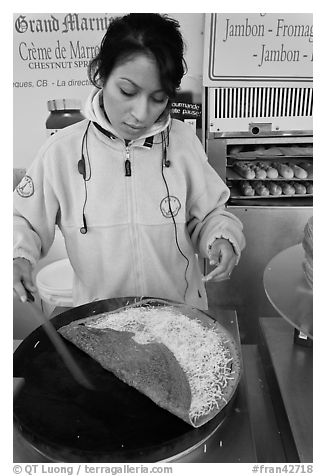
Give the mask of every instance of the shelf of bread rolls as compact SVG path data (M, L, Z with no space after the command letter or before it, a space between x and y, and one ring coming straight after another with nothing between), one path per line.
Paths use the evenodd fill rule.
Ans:
M313 197L313 181L277 180L241 180L238 184L233 183L229 186L231 193L231 198L244 198L248 199L253 198L286 198L293 197L297 198L304 197Z
M239 199L244 199L271 198L276 199L309 197L313 197L313 162L312 158L313 152L311 144L301 145L286 145L282 146L278 145L233 146L228 151L226 169L226 180L231 192L230 198Z
M286 161L284 158L276 160L275 158L272 160L250 160L237 160L228 165L226 171L226 178L230 180L239 180L243 179L248 180L263 180L267 179L276 180L313 180L313 166L312 161L306 160L296 160Z
M286 161L284 157L279 159L260 161L255 160L249 161L237 160L227 167L226 176L228 184L231 189L231 197L236 198L248 198L252 197L256 198L260 197L267 198L267 197L280 198L295 196L296 198L312 196L313 192L313 173L312 162L307 160L298 160Z

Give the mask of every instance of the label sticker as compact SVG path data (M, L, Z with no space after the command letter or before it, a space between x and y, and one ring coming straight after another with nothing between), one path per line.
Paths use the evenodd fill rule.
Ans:
M25 175L22 179L21 181L16 188L17 194L23 198L27 198L32 196L34 192L34 186L33 181L31 177L27 175Z
M160 206L161 211L164 217L168 218L175 217L178 213L181 207L181 204L178 198L174 196L168 196L170 197L166 197L161 201Z

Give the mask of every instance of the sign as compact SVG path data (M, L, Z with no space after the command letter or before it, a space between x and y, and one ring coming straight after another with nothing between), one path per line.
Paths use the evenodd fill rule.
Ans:
M178 119L184 122L188 125L191 126L196 134L196 130L201 128L202 109L202 105L198 103L184 102L173 102L171 105L171 117Z
M293 83L304 82L312 82L313 70L313 35L312 14L306 13L284 14L266 13L252 13L226 14L206 14L205 21L204 74L204 86L210 87L238 85L244 82L255 82L260 84L289 82Z
M100 43L107 29L111 18L120 15L117 13L18 13L13 15L13 71L14 139L13 143L14 151L14 162L16 167L26 167L31 163L47 136L45 123L49 113L47 105L48 101L55 99L71 99L78 100L83 107L92 87L87 75L87 69L89 62L98 52Z
M34 159L37 152L47 138L46 123L49 114L47 102L54 99L69 99L78 100L83 106L92 88L87 73L88 61L96 55L111 18L123 15L123 13L14 13L13 18L13 113L14 119L13 136L13 150L14 164L16 168L27 168ZM181 91L190 91L196 103L201 101L202 75L202 62L204 13L167 14L176 19L179 23L187 45L185 55L188 66L188 73L182 78ZM193 110L190 115L181 118L194 125Z
M85 69L90 61L99 51L99 44L109 24L110 18L109 14L85 14L69 13L67 14L22 14L14 15L14 87L42 88L59 85L63 76L67 82L65 84L73 87L85 84ZM69 81L66 75L67 69L71 75ZM24 81L24 76L28 75L29 82Z

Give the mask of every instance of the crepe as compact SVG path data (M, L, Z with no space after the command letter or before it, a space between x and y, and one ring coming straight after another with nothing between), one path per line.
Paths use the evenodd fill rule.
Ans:
M96 360L103 368L114 373L118 378L147 396L158 405L182 419L194 427L199 427L217 415L231 399L237 387L241 373L240 354L237 346L228 332L219 324L199 310L188 306L170 304L160 300L144 300L118 310L74 321L58 330L61 335Z

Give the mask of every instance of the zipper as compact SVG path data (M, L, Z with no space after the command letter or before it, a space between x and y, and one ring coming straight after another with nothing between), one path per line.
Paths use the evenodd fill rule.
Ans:
M133 258L134 269L135 275L135 295L142 295L143 282L141 268L140 259L139 242L139 234L137 226L135 222L136 207L135 202L136 202L135 191L135 184L134 182L135 176L132 177L131 160L131 155L130 144L128 144L125 149L126 153L126 156L124 164L126 177L131 177L131 179L128 179L126 183L126 187L128 199L128 203L130 222L130 231L131 247Z
M129 146L126 146L126 152L125 169L125 176L130 177L131 175L131 169L130 154L130 150Z

